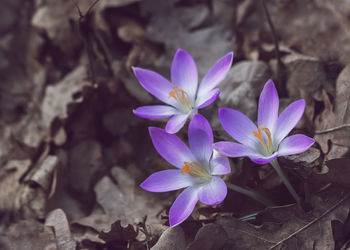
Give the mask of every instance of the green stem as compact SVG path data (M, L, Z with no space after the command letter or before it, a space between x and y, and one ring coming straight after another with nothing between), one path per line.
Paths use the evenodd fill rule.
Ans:
M260 212L254 212L256 213L249 214L245 216L238 218L239 220L244 221L255 220L257 215L262 211L258 211Z
M270 201L270 200L258 193L254 191L243 188L239 186L235 185L231 183L226 182L228 188L232 190L243 194L249 197L258 201L266 206L274 206L274 203Z
M300 203L300 198L289 181L287 177L283 172L276 158L271 163L271 164L279 176L282 180L285 185L293 197L296 201L298 203Z

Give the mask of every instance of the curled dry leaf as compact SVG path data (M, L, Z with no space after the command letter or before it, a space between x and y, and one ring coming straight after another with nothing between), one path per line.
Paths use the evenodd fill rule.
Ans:
M15 200L15 209L17 218L38 218L43 219L45 216L45 210L48 196L54 188L53 181L53 177L55 169L58 163L58 158L52 155L48 156L49 147L45 147L40 158L22 179L19 192Z
M29 181L37 183L46 193L50 193L52 185L52 182L53 174L58 164L58 157L54 155L48 155L40 162L37 165L31 172L32 173L30 178L27 178Z
M73 238L71 233L69 223L65 214L63 210L61 209L57 209L52 211L48 214L46 218L45 225L54 229L55 236L57 245L59 250L75 250L76 248L76 243Z

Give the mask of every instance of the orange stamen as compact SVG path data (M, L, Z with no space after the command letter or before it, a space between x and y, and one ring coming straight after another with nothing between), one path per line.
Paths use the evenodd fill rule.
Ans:
M169 98L173 98L178 102L186 108L191 110L192 106L190 99L188 95L183 89L179 87L174 84L173 86L173 90L169 92Z
M188 165L184 165L182 168L182 172L180 173L184 174L188 173L190 170L190 166Z
M184 166L182 166L182 169L181 173L184 174L188 173L190 176L195 177L203 177L207 176L207 174L203 169L201 165L197 162L193 161L194 162L184 162Z
M267 128L263 126L259 126L258 131L253 131L254 136L258 138L259 142L260 142L264 149L267 153L271 153L272 142L272 138L271 133L268 128ZM262 131L264 131L268 139L268 146L266 146L266 144L263 138L261 130Z
M272 140L271 133L268 128L260 126L260 128L264 131L268 138L268 148L271 149L272 144Z

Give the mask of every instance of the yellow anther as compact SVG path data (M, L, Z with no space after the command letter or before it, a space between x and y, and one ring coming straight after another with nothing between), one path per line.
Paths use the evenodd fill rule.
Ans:
M259 126L258 131L253 131L254 136L258 138L259 142L260 142L264 149L267 153L272 153L271 150L272 144L272 140L271 133L268 128L267 128L263 126ZM263 138L261 130L262 131L264 131L268 139L268 144L267 146Z
M183 106L188 109L191 109L192 107L191 101L189 96L183 89L179 87L174 84L173 86L173 90L169 92L169 98L173 98L179 103Z
M259 128L260 128L264 131L268 138L268 148L271 149L272 145L272 140L271 133L268 128L260 126Z
M184 162L184 166L182 166L182 170L181 173L184 174L188 173L190 176L195 177L205 177L208 175L203 169L201 165L197 162L193 161L194 162Z

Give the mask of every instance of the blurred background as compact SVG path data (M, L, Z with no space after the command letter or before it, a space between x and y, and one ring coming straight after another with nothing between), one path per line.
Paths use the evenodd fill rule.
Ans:
M350 2L346 0L265 0L98 0L0 0L0 249L187 249L267 249L274 246L290 249L313 249L340 249L348 244L350 168L349 156L350 136ZM293 101L302 98L306 100L306 111L296 130L316 139L315 145L304 154L283 159L282 163L297 190L306 200L307 213L296 205L278 177L269 166L258 167L245 158L231 160L232 174L225 179L235 184L258 190L277 203L278 207L266 209L249 224L236 218L263 210L264 206L237 193L230 193L224 203L215 207L198 206L192 217L179 227L169 228L167 214L177 192L156 194L143 191L137 186L153 172L172 167L155 152L146 128L150 126L165 127L164 121L151 121L134 116L132 110L140 106L159 103L156 99L141 87L131 70L131 65L154 70L169 79L172 58L178 48L185 49L195 58L200 79L216 61L230 51L234 51L233 67L220 85L221 97L203 112L212 124L216 141L230 138L222 129L217 116L217 107L237 108L255 121L258 97L266 81L270 78L276 83L281 100L281 110ZM179 137L187 139L186 128ZM292 234L310 223L308 229Z

